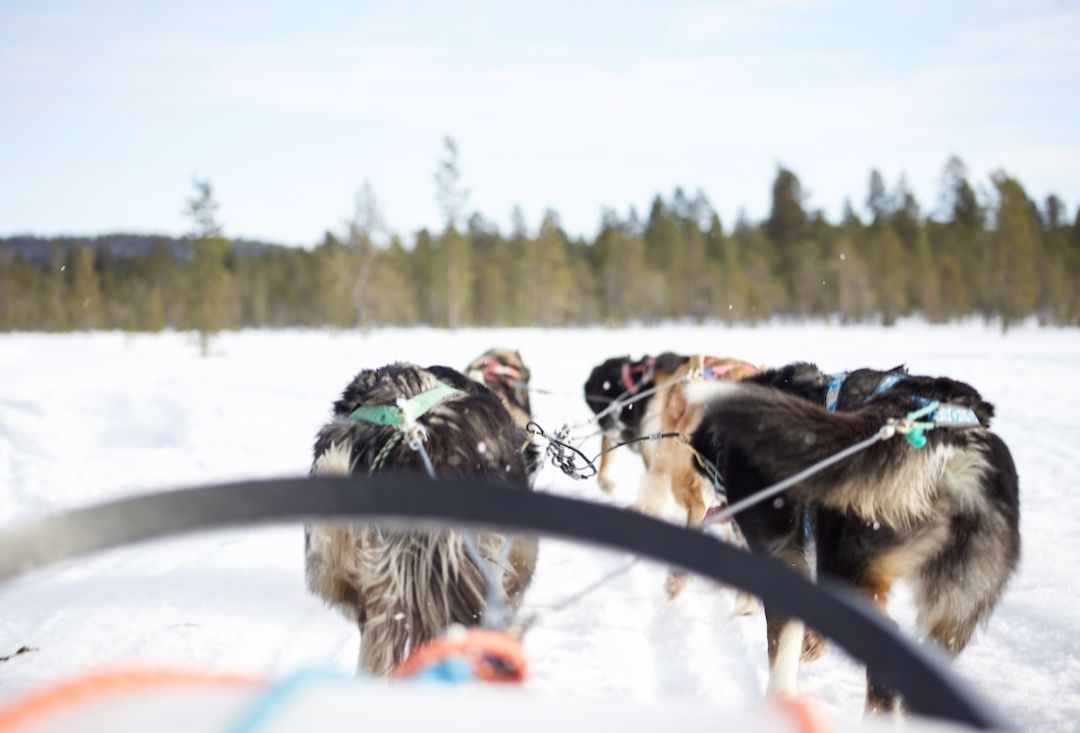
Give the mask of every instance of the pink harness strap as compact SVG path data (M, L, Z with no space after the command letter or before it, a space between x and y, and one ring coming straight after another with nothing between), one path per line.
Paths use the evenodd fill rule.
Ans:
M747 368L756 373L759 369L755 366L747 362L741 361L737 361L732 363L721 364L714 366L710 366L705 369L705 373L712 378L722 378L729 372L739 368Z

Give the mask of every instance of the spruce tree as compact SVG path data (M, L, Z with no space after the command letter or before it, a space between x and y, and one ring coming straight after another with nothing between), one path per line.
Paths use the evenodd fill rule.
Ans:
M382 213L370 181L365 180L355 199L354 213L347 224L346 239L351 256L351 262L339 258L332 265L337 271L324 276L330 286L336 289L339 280L352 280L351 292L355 310L354 322L365 332L372 328L376 297L372 289L377 249L375 238L384 228ZM332 258L334 253L327 253Z
M231 277L226 265L228 242L222 237L222 228L217 219L218 205L213 196L212 186L209 180L194 179L195 195L188 200L187 216L191 220L192 228L189 238L193 252L193 258L188 271L189 312L190 324L199 334L200 353L204 357L208 355L211 338L221 330L229 326L229 316Z
M815 249L808 236L808 217L803 205L804 197L800 181L794 173L780 166L772 187L772 200L769 217L765 223L764 229L774 249L778 278L786 293L785 304L791 303L794 310L804 315L808 312L813 291L821 278L817 277Z
M440 163L435 173L436 197L444 217L445 227L439 241L439 260L445 274L445 325L453 329L465 324L470 320L471 298L473 292L471 247L469 239L458 230L458 223L462 220L468 197L468 191L462 184L457 144L448 135L444 140L445 157Z
M84 246L76 249L73 256L71 285L68 300L69 305L68 310L71 324L75 329L82 330L101 328L104 324L104 310L102 300L100 280L95 267L93 250Z
M54 242L50 248L50 256L43 282L45 289L43 308L43 318L45 329L56 331L65 331L70 329L68 294L68 272L66 251L59 242Z
M1037 222L1028 198L1020 182L1001 171L992 177L998 196L998 206L996 214L996 227L990 241L990 256L992 261L993 277L991 294L995 314L1000 318L1003 330L1033 313L1038 295L1038 281L1035 264L1038 253L1038 233Z

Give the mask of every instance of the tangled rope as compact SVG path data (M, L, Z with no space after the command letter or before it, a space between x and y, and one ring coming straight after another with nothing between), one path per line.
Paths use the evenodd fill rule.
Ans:
M598 453L590 458L578 447L569 442L570 426L564 425L552 435L548 435L538 423L532 421L527 424L526 430L533 436L547 441L545 452L552 464L562 470L564 474L578 480L584 480L596 476L599 471L596 462L604 455L617 449L637 443L672 438L676 438L688 444L684 435L678 432L657 432L636 437L616 444Z

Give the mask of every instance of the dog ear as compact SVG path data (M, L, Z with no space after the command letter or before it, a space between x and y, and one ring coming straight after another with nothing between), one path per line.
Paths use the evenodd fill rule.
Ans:
M816 364L809 362L795 362L782 368L782 372L785 382L808 382L816 384L824 384L825 377Z
M670 373L675 371L689 360L689 357L684 356L670 352L663 352L655 358L654 364L656 369L660 371Z
M894 373L906 375L909 373L906 364L902 363L892 368L887 370L888 373Z

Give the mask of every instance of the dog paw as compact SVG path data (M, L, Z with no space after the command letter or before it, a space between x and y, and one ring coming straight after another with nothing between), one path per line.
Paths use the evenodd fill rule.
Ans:
M609 494L613 494L615 487L615 483L608 477L604 476L599 478L598 481L599 486L605 493Z
M801 660L805 662L814 661L820 658L824 653L827 647L827 640L818 632L810 628L805 628L801 656Z
M759 613L762 609L761 605L757 598L751 594L741 591L736 594L734 605L733 616L751 616Z
M682 591L685 587L690 577L688 573L680 571L670 570L665 583L665 589L667 593L669 600L675 599Z

